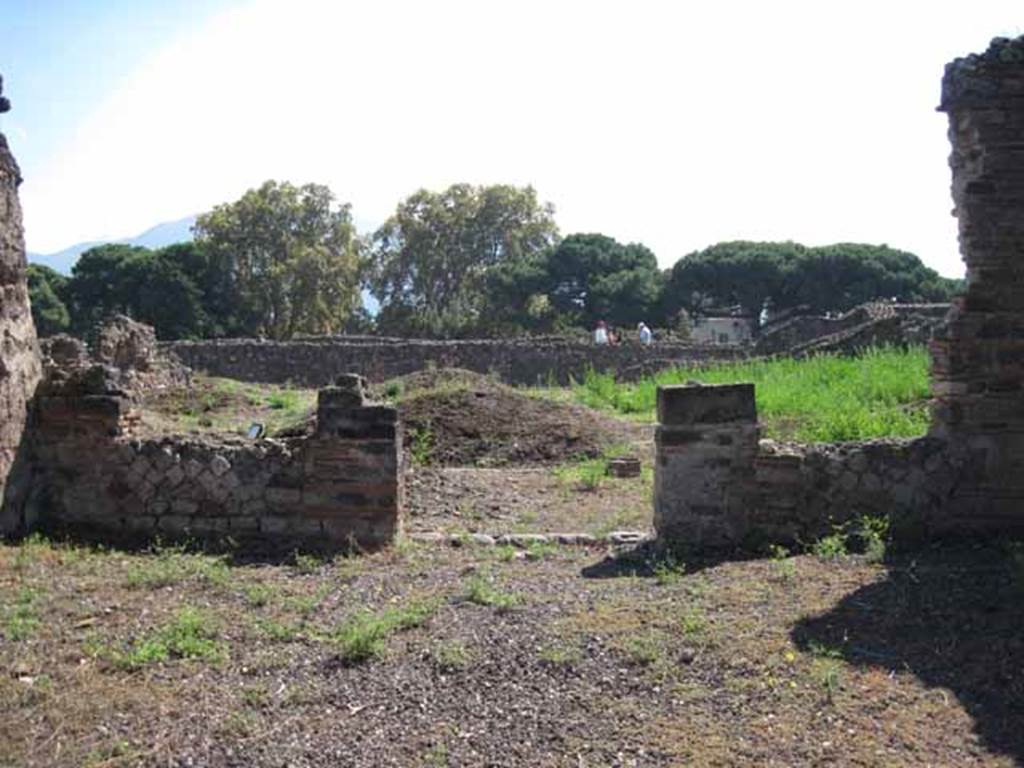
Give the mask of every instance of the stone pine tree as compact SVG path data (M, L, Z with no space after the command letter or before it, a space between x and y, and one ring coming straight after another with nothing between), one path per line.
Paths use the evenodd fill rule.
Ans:
M260 188L247 191L238 201L221 205L198 217L195 228L196 239L222 274L228 275L225 300L232 303L233 332L246 335L261 334L282 340L299 333L326 334L338 332L359 306L360 246L348 204L338 205L328 187L314 184L296 186L286 182L266 181Z

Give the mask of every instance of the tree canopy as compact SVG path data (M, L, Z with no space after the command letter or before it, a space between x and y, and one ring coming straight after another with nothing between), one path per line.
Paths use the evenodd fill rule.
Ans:
M948 301L958 288L957 281L943 278L922 263L917 256L885 246L846 243L812 248L789 242L782 243L736 241L721 243L683 257L669 270L663 301L663 314L672 315L683 309L692 314L703 314L709 306L738 306L756 321L767 302L776 310L805 306L810 312L845 311L863 302L883 298L893 298L902 302Z
M208 255L222 279L225 296L232 304L230 332L250 335L263 334L272 338L288 338L299 333L319 334L339 332L359 305L360 243L352 223L349 204L336 206L333 195L326 186L311 184L298 187L286 182L267 181L260 188L247 191L237 202L220 205L197 219L195 230L197 244Z
M400 203L396 211L373 235L372 262L369 284L381 307L377 325L386 330L409 333L456 333L480 326L487 312L486 291L489 273L498 269L528 269L527 265L557 241L558 233L551 204L540 204L532 187L518 188L510 185L476 186L458 183L439 193L421 189Z

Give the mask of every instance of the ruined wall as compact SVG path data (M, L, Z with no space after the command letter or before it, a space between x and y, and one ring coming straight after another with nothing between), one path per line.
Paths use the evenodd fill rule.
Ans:
M755 547L768 543L811 542L831 532L832 527L864 515L889 518L894 529L903 535L928 536L945 528L945 510L961 469L960 458L941 440L930 438L805 445L760 440L752 384L710 386L673 386L659 388L655 480L655 526L660 540L699 549L726 548L741 545Z
M319 392L317 428L310 436L285 440L209 439L175 436L136 440L132 433L138 418L111 367L95 364L45 386L37 399L37 425L32 444L40 467L29 508L38 528L110 538L169 538L224 539L269 547L358 545L373 548L391 542L400 529L402 504L401 438L395 408L364 402L361 382L352 377Z
M893 344L926 343L934 330L943 320L951 306L947 304L893 304L882 302L873 302L856 307L838 317L802 315L765 327L756 342L754 353L761 355L773 355L793 352L799 354L819 352L835 352L848 353L872 344Z
M941 108L949 114L954 199L962 253L967 266L967 287L931 341L932 360L933 422L929 438L826 445L778 445L757 440L752 386L723 388L666 387L659 390L655 523L662 540L701 548L818 537L832 525L861 514L887 515L896 529L923 535L1024 534L1024 39L995 39L985 53L956 60L946 67ZM866 324L842 332L854 346L869 329ZM894 317L871 320L875 328L894 323Z
M743 357L742 348L725 345L701 345L661 342L646 348L633 342L610 348L569 341L487 340L435 341L429 340L324 338L287 342L272 342L247 339L189 342L171 342L161 345L193 369L245 381L322 386L339 370L354 371L375 382L431 367L457 367L484 373L495 373L508 384L535 385L554 381L566 385L570 376L580 380L588 369L613 371L625 379L634 378L666 367L692 362Z
M40 375L40 365L34 327L30 312L26 279L26 264L21 210L18 195L18 187L21 181L19 168L9 150L5 137L0 133L0 535L17 530L21 524L21 504L28 480L28 467L22 456L22 440L26 422L26 403L31 397ZM0 94L0 113L9 110L9 103Z
M966 292L956 303L947 326L933 341L934 436L945 438L967 452L967 469L950 505L949 527L958 529L1024 532L1024 39L995 39L985 53L956 60L948 65L943 80L941 110L948 113L951 147L952 191L959 228L960 249L967 268Z

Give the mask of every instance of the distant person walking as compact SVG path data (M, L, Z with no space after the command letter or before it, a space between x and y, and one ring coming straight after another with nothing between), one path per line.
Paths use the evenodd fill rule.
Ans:
M638 332L640 343L645 346L649 346L652 342L653 338L651 330L647 327L645 323L641 321L638 325Z
M609 344L609 340L607 328L604 321L599 321L594 331L594 341L595 345L603 346Z

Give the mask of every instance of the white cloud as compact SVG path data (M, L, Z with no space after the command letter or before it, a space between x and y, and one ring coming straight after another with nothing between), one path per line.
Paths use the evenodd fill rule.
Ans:
M131 234L155 223L228 201L267 178L325 182L364 220L383 221L400 199L421 186L437 189L455 181L531 183L556 206L562 231L597 231L650 245L665 266L690 251L725 238L790 239L811 243L857 240L905 247L948 275L960 273L949 201L945 117L934 112L943 62L985 46L992 35L1018 32L1007 25L1016 3L976 3L967 15L960 3L929 3L926 12L904 3L856 3L837 10L836 3L482 2L439 1L293 2L257 2L230 10L159 52L97 107L72 140L22 187L28 234L33 250L49 250L98 236Z

